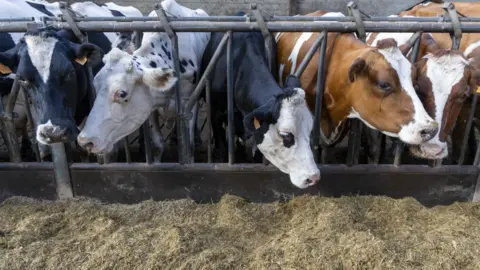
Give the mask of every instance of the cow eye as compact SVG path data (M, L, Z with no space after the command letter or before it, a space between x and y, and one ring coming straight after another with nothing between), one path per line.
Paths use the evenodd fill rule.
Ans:
M30 82L27 80L23 78L19 77L17 77L17 80L21 87L28 88L30 86Z
M378 83L378 87L382 89L384 91L390 91L392 90L392 86L387 82L385 81L381 81Z
M292 133L288 132L279 132L279 136L282 138L284 146L287 147L287 148L292 146L295 142L294 135Z
M126 102L124 103L128 102L128 93L126 91L122 90L118 90L115 94L114 100L117 102Z

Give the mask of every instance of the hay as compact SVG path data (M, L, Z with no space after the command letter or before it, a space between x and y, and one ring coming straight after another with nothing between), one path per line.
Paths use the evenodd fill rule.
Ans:
M161 202L148 201L134 205L103 204L85 199L58 202L38 201L22 198L11 198L0 204L0 269L352 269L480 269L480 204L459 203L446 207L425 208L413 199L396 200L383 197L344 197L336 199L306 196L298 197L287 203L253 204L233 196L225 196L218 204L197 204L188 200Z

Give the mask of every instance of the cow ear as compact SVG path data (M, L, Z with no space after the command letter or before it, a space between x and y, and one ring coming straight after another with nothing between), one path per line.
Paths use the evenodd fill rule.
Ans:
M286 79L285 81L284 88L290 87L295 88L300 88L300 82L298 78L294 75L289 75Z
M261 128L264 124L267 124L271 122L272 113L271 112L273 109L273 103L272 101L256 109L244 117L244 124L245 128L251 132L254 132Z
M0 73L5 75L8 74L13 73L13 70L15 70L18 62L17 57L17 48L15 47L5 52L0 53Z
M356 77L364 71L366 67L366 62L365 60L361 58L356 58L358 59L355 59L352 65L349 69L348 74L350 82L354 82Z
M75 46L75 61L81 65L83 65L88 61L91 65L93 67L97 66L101 61L104 55L104 51L99 47L93 44L88 43Z
M144 68L143 73L141 77L142 81L147 85L152 88L159 89L163 91L166 91L172 88L177 81L178 80L176 72L174 70L165 68Z

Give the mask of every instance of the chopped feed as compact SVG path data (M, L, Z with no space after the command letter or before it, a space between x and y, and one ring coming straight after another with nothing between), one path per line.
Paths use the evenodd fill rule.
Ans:
M41 201L17 197L8 199L0 205L0 269L254 269L480 269L480 203L456 203L452 205L426 208L413 199L396 200L384 197L353 197L329 198L310 196L295 197L291 202L262 204L250 203L236 196L225 196L218 204L199 204L186 200L160 202L148 201L135 205L103 204L85 198L59 202Z

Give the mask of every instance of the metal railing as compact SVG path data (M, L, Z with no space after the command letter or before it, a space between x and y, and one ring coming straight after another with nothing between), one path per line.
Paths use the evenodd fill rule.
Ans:
M314 120L311 144L317 162L324 159L325 148L321 146L320 121L326 73L325 60L328 32L355 32L360 39L364 41L366 32L413 32L410 42L414 44L411 56L411 62L417 61L421 32L451 32L453 48L458 48L462 33L480 33L480 18L458 18L452 5L445 5L445 18L418 18L384 17L362 18L355 4L350 3L348 7L350 16L340 17L275 16L263 17L253 4L252 6L254 17L234 16L220 16L188 18L178 18L170 16L158 5L155 9L157 17L126 18L120 17L100 17L76 18L62 5L62 17L46 17L41 19L42 24L34 22L33 18L0 19L0 32L24 32L35 27L51 27L57 29L71 29L84 42L88 41L82 32L108 32L133 31L137 32L136 47L140 46L141 32L166 32L172 41L172 53L175 71L180 74L179 56L176 32L226 32L188 100L181 100L178 82L175 86L176 118L178 157L180 164L192 164L194 159L187 121L192 117L191 112L205 88L206 90L207 117L206 124L208 137L207 148L207 162L212 163L211 132L210 85L208 79L222 53L226 50L227 59L228 149L228 163L232 166L235 162L235 152L233 115L234 103L233 99L234 87L232 49L232 32L243 31L261 31L265 36L267 56L271 64L271 52L272 32L319 32L320 34L307 53L295 74L299 78L315 54L319 52ZM15 80L8 104L4 107L0 101L1 127L2 135L7 143L10 159L14 163L21 163L20 152L14 129L12 113L17 95L21 88ZM69 168L63 144L52 146L53 161L60 193L62 197L71 197L73 193L69 179ZM346 162L348 166L358 164L360 148L360 140L363 124L357 120L353 124L350 132ZM459 164L463 165L467 145L468 135L472 127L477 97L475 93L473 100L472 110L469 116L466 132L462 142ZM146 164L153 164L152 145L148 120L142 127L144 137ZM400 166L403 149L402 143L397 143L393 165ZM127 163L133 163L129 139L123 141ZM380 153L375 153L374 164L380 164ZM91 107L95 96L94 89L90 94ZM385 141L382 134L376 143L380 145ZM89 80L92 85L93 75L89 67ZM474 166L479 166L479 158L475 158ZM33 123L31 113L27 113L28 119ZM476 151L476 157L480 156L480 146ZM38 153L38 147L34 144L35 152ZM437 161L436 166L442 165ZM36 161L40 161L39 154Z

